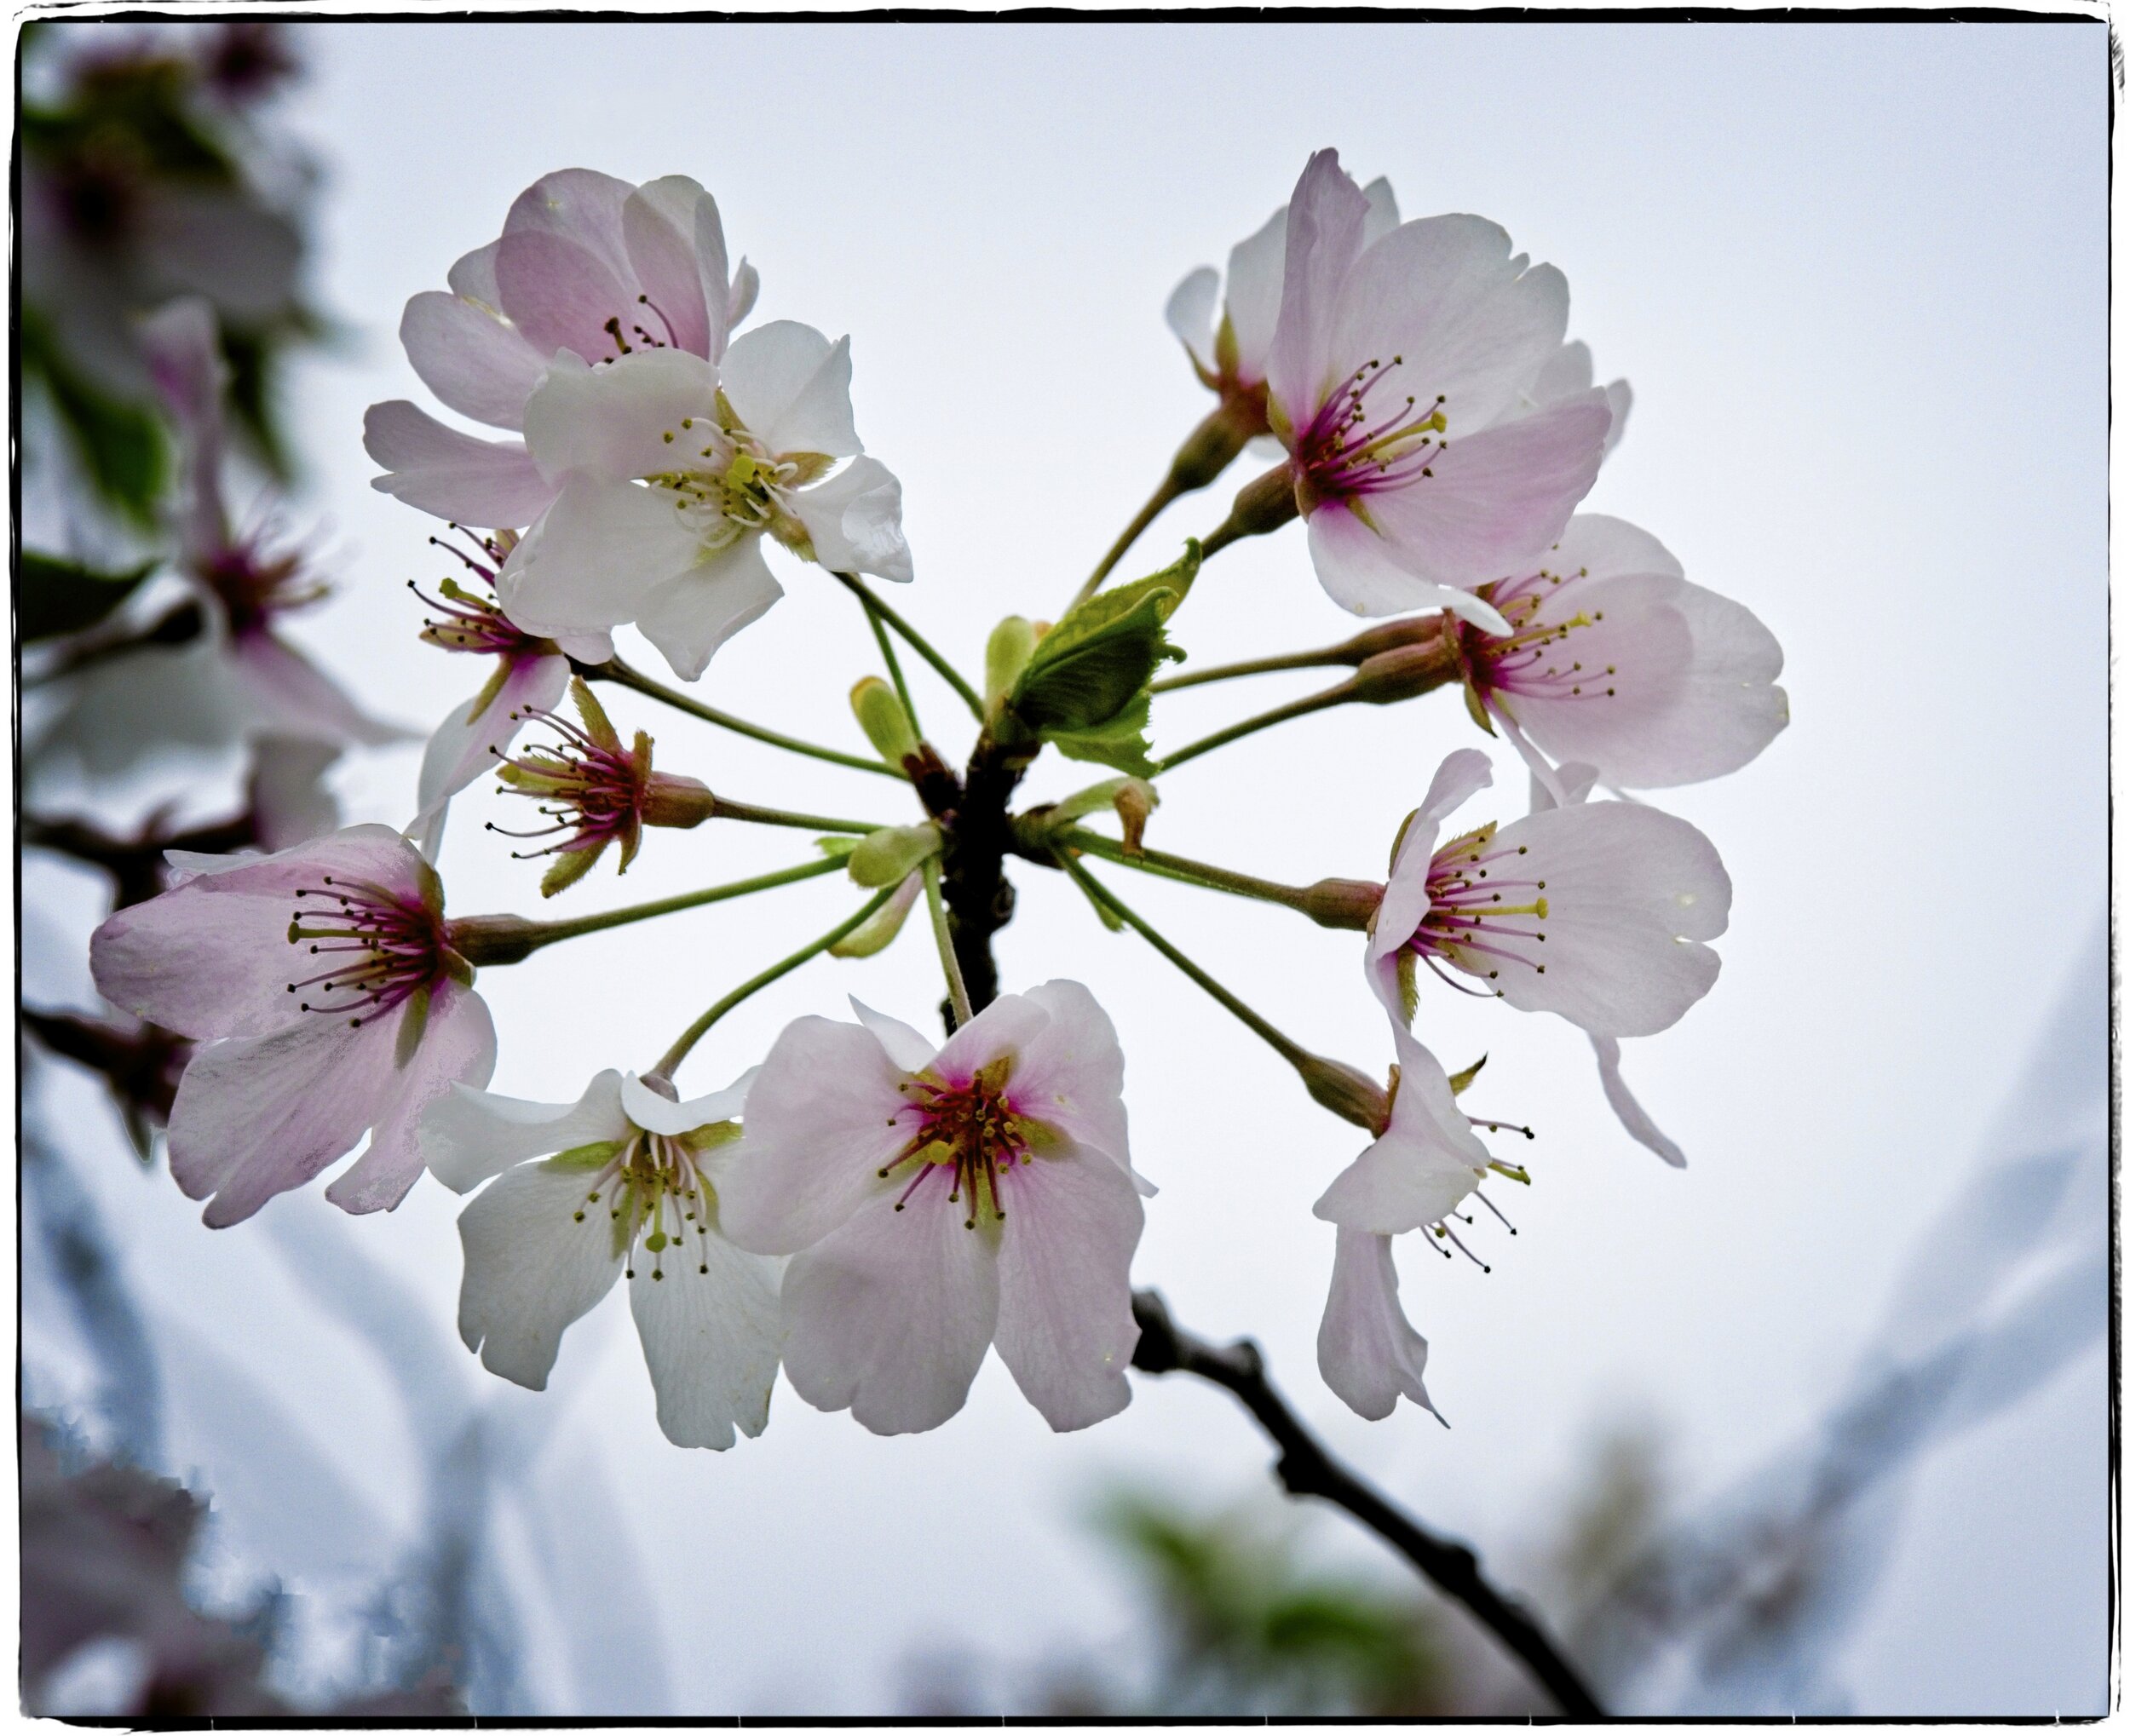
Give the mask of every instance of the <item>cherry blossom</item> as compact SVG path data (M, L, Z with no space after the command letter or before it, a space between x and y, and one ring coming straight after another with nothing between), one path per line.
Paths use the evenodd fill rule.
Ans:
M781 1261L739 1250L720 1232L717 1179L730 1159L751 1076L705 1098L678 1103L636 1076L605 1070L573 1105L529 1102L461 1085L435 1101L422 1120L419 1143L437 1179L460 1193L480 1190L458 1219L465 1262L459 1309L460 1336L491 1371L536 1391L544 1388L564 1332L626 1274L631 1309L655 1392L659 1427L676 1446L723 1450L765 1427L783 1333L778 1294Z
M682 350L642 350L592 368L568 354L559 356L527 407L527 445L556 497L507 561L499 582L504 605L516 621L548 634L595 631L633 620L685 680L699 677L719 644L769 608L782 593L761 551L763 535L822 566L907 581L912 573L901 524L901 485L877 460L863 456L849 402L850 348L805 325L780 320L742 336L718 368Z
M202 1044L181 1079L168 1124L170 1171L188 1196L206 1200L205 1222L217 1228L247 1218L275 1194L303 1185L370 1133L364 1154L327 1189L327 1198L354 1213L396 1206L422 1170L415 1135L420 1112L457 1081L486 1084L496 1053L492 1024L443 915L441 882L412 844L388 826L360 825L267 856L183 859L191 877L158 897L113 914L93 935L90 962L98 989L117 1006Z
M1502 727L1541 779L1550 779L1561 762L1582 762L1614 787L1660 787L1705 780L1736 770L1756 756L1788 722L1787 694L1774 682L1783 664L1780 645L1748 609L1686 580L1677 560L1654 537L1621 520L1581 513L1530 573L1488 584L1480 592L1507 621L1506 635L1460 623L1460 646L1468 686L1476 703Z
M1131 1398L1125 1372L1138 1332L1131 1314L1129 1268L1143 1223L1140 1181L1129 1166L1120 1053L1111 1023L1084 986L1062 980L996 1000L937 1049L912 1028L858 1004L859 1026L807 1016L785 1028L752 1087L743 1141L719 1186L724 1232L742 1246L794 1257L785 1275L786 1369L798 1394L821 1410L843 1410L880 1434L930 1429L958 1412L992 1343L1026 1396L1056 1430L1081 1428L1121 1411Z
M1720 961L1707 944L1726 928L1731 887L1713 845L1690 824L1635 802L1606 802L1534 813L1502 828L1492 821L1436 846L1445 818L1492 779L1484 755L1465 748L1445 758L1421 806L1407 822L1369 937L1367 957L1371 980L1396 1021L1408 1016L1411 970L1422 963L1451 985L1445 966L1524 1011L1555 1011L1596 1037L1643 1036L1670 1026L1713 985Z
M1552 266L1529 267L1499 227L1472 216L1444 216L1405 223L1368 242L1369 202L1327 150L1310 158L1289 206L1280 312L1266 365L1269 423L1286 446L1295 504L1306 520L1317 578L1337 602L1362 615L1445 606L1499 632L1505 624L1471 589L1535 558L1557 538L1597 473L1613 416L1603 393L1592 388L1539 404L1532 394L1562 348L1569 302L1566 281Z

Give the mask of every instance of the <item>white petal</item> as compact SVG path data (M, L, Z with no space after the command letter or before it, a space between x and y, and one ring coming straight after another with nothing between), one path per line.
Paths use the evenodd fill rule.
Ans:
M671 348L636 352L594 369L567 352L556 356L524 408L527 447L544 475L556 481L579 470L608 482L622 482L685 468L707 441L694 435L716 425L718 374L711 363L685 351Z
M727 549L681 571L649 591L636 610L636 624L683 681L699 677L721 645L767 612L784 595L762 555L759 536L747 534Z
M639 1248L630 1289L630 1304L655 1392L659 1424L669 1440L680 1446L723 1450L734 1444L735 1428L752 1439L764 1428L782 1346L782 1312L780 1301L780 1260L744 1252L710 1228L653 1256Z
M1327 1385L1359 1415L1372 1421L1390 1416L1401 1394L1432 1412L1435 1409L1422 1382L1427 1343L1409 1325L1398 1302L1398 1281L1389 1238L1343 1228L1338 1231L1333 1278L1317 1342L1319 1370Z
M1686 1159L1682 1149L1659 1130L1627 1087L1621 1071L1621 1052L1617 1038L1593 1036L1590 1038L1598 1061L1602 1087L1611 1107L1630 1135L1674 1168L1685 1168Z
M1131 1311L1130 1268L1143 1226L1143 1208L1129 1177L1107 1153L1074 1148L1015 1165L1001 1187L1006 1216L999 1230L997 1346L1024 1395L1057 1431L1081 1428L1119 1412L1131 1401L1126 1371L1140 1332Z
M1271 395L1297 427L1307 423L1343 372L1367 357L1343 362L1332 353L1332 331L1345 279L1361 256L1368 202L1338 164L1337 152L1321 149L1310 158L1288 206L1280 314L1268 362L1267 379Z
M1399 614L1423 609L1448 609L1494 634L1507 634L1510 625L1491 606L1472 594L1418 575L1408 569L1405 551L1354 511L1336 501L1325 503L1307 518L1307 533L1312 564L1321 586L1335 602L1353 612L1367 616ZM1371 518L1377 503L1385 496L1370 501Z
M1363 231L1364 249L1400 226L1399 211L1394 193L1387 178L1379 176L1362 189L1368 208Z
M1224 314L1236 345L1236 379L1246 386L1264 381L1281 303L1287 255L1287 210L1283 205L1255 233L1230 250L1227 269Z
M1444 757L1425 795L1398 840L1389 879L1372 928L1367 956L1372 968L1391 955L1409 940L1429 909L1428 874L1443 820L1475 792L1492 784L1491 767L1484 753L1474 749L1459 749Z
M417 1134L423 1114L459 1083L485 1088L492 1073L498 1046L492 1016L481 996L451 981L435 990L423 1030L413 1055L395 1071L384 1109L361 1156L326 1189L326 1199L352 1214L395 1209L424 1167Z
M630 1121L648 1131L675 1137L718 1123L740 1118L751 1084L760 1070L752 1067L726 1089L692 1100L677 1101L649 1089L633 1072L623 1077L619 1086L621 1107Z
M250 632L230 641L224 670L247 735L264 734L335 744L386 745L417 739L414 732L367 715L337 682L302 653L267 630Z
M436 1100L419 1123L419 1146L431 1174L452 1191L464 1193L514 1164L586 1145L625 1137L629 1126L619 1104L620 1074L610 1068L596 1074L579 1098L572 1103L551 1104L521 1100L460 1084Z
M702 554L700 542L674 509L675 496L665 491L574 475L532 530L512 551L498 578L498 595L509 617L526 630L548 635L607 629L634 619L658 585L693 566Z
M875 458L862 456L817 484L792 496L792 509L806 528L818 563L831 571L866 572L902 583L912 579L911 559L901 522L901 491L899 480Z
M722 375L725 394L747 430L775 453L813 452L836 457L854 457L864 450L855 429L849 393L851 370L849 337L832 342L818 331L794 321L774 321L734 340L724 358Z
M1216 367L1213 352L1214 310L1219 300L1220 275L1209 267L1200 267L1189 273L1174 289L1165 307L1165 321L1200 368L1211 374Z
M1051 1021L1051 1010L1028 996L1004 993L950 1037L933 1061L929 1072L955 1086L968 1084L980 1069L1002 1058L1023 1055Z
M1667 1028L1713 986L1719 959L1703 942L1722 934L1727 924L1731 885L1713 846L1690 824L1641 804L1606 801L1532 814L1497 832L1492 851L1528 850L1517 862L1517 879L1541 881L1548 912L1541 918L1517 918L1513 926L1544 933L1545 940L1500 941L1511 957L1482 957L1474 964L1500 974L1482 979L1519 1009L1554 1011L1596 1035L1639 1036Z
M435 515L482 528L521 527L537 518L555 494L520 441L486 442L448 428L404 400L371 405L365 418L365 450L389 474L372 479L372 487Z
M949 1202L946 1175L934 1174L898 1212L885 1184L841 1227L793 1259L785 1277L786 1369L795 1390L812 1405L831 1411L849 1408L856 1420L877 1434L890 1434L934 1428L960 1410L992 1338L999 1311L998 1227L987 1220L975 1229L965 1227L968 1201Z
M866 1005L851 996L849 1002L863 1026L875 1037L897 1067L909 1072L921 1072L930 1065L938 1047L910 1026Z
M551 710L562 698L569 676L569 663L559 656L521 658L511 666L499 687L475 713L482 696L478 693L457 707L440 724L425 750L417 783L417 815L407 830L423 829L428 842L424 852L433 861L448 799L494 767L522 725L521 713L527 710Z
M809 1015L786 1026L764 1061L748 1097L745 1133L717 1185L723 1233L742 1246L762 1253L792 1253L822 1239L883 1187L877 1171L895 1158L916 1127L900 1089L905 1076L875 1036L861 1027Z
M1024 1043L1010 1084L1010 1098L1016 1112L1040 1120L1130 1170L1126 1111L1122 1098L1125 1062L1114 1024L1084 985L1068 980L1055 980L1028 991L1025 998L1050 1015L1049 1022Z
M622 1269L607 1189L596 1203L588 1198L595 1172L579 1166L537 1163L513 1168L481 1191L460 1214L458 1225L465 1261L458 1312L460 1337L491 1371L534 1390L544 1389L564 1331L603 1297Z
M1446 1074L1432 1054L1401 1026L1394 1026L1400 1060L1400 1076L1389 1127L1329 1187L1314 1206L1314 1216L1348 1228L1382 1234L1398 1234L1441 1222L1481 1183L1490 1156L1457 1106Z

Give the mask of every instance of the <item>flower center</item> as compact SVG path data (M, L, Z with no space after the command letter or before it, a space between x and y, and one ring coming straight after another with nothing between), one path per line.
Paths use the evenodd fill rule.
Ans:
M1528 847L1494 848L1495 824L1491 822L1444 845L1431 859L1427 882L1430 908L1406 946L1442 977L1438 960L1472 975L1495 980L1505 966L1546 972L1540 951L1546 936L1536 924L1549 916L1544 880L1516 877L1517 860L1528 854Z
M652 774L647 740L639 735L639 751L602 744L590 733L554 711L528 708L516 716L538 721L554 729L561 739L556 744L531 746L522 755L504 758L497 773L508 792L543 803L538 812L553 824L524 833L489 827L509 836L527 839L567 833L565 839L544 849L512 854L519 859L576 850L596 849L641 825Z
M1423 411L1416 394L1401 392L1397 384L1383 390L1385 381L1395 381L1405 367L1402 356L1393 356L1387 365L1379 359L1365 363L1330 394L1298 440L1294 450L1304 485L1320 497L1350 497L1390 491L1431 474L1431 460L1447 447L1446 396L1436 394Z
M1473 684L1482 693L1498 691L1535 699L1559 700L1615 697L1616 664L1586 665L1574 655L1575 635L1603 620L1603 610L1551 619L1542 618L1546 604L1563 587L1587 577L1587 569L1563 576L1540 569L1536 574L1481 587L1479 593L1506 618L1512 630L1506 635L1490 635L1468 623L1460 623L1464 652Z
M245 542L222 550L197 570L197 576L222 604L232 634L239 636L266 630L276 616L314 604L329 595L329 586L305 573L301 553L291 552L268 560L254 542Z
M485 597L447 578L440 583L440 597L431 597L411 579L407 587L437 614L423 620L420 640L448 651L517 658L560 654L551 641L527 633L508 619L491 597ZM453 555L492 591L498 572L517 541L515 533L507 530L475 539L472 555L434 536L429 542ZM460 532L472 540L471 532Z
M291 944L307 946L310 956L338 957L342 962L317 975L285 985L288 993L313 995L299 1002L300 1011L349 1016L350 1026L360 1026L440 984L449 973L446 929L439 911L371 882L324 875L317 888L297 888L298 908L291 917L287 937Z
M1007 1055L981 1068L965 1085L950 1085L923 1075L907 1077L900 1088L918 1117L918 1127L900 1155L877 1173L884 1180L906 1165L916 1166L894 1209L901 1212L913 1195L943 1176L947 1183L947 1200L965 1205L964 1227L975 1230L987 1198L991 1219L1002 1222L1006 1214L1000 1185L1016 1164L1031 1162L1039 1129L1015 1112L1005 1092L1014 1060Z
M728 426L691 417L662 435L682 461L672 469L648 476L648 482L671 495L676 509L707 551L727 548L747 534L767 532L786 542L804 539L804 532L789 509L788 491L820 474L798 457L779 457L734 420Z
M691 1227L697 1242L698 1274L708 1273L705 1247L715 1211L716 1193L699 1168L699 1153L736 1134L734 1124L719 1123L677 1137L634 1129L596 1178L584 1204L573 1211L574 1222L584 1222L588 1206L607 1199L618 1252L627 1251L626 1277L636 1277L635 1256L639 1248L653 1258L652 1279L662 1281L665 1254L675 1250L683 1260Z

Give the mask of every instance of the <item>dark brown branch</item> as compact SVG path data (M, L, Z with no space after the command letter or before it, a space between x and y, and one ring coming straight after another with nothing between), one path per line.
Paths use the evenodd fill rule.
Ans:
M1591 1689L1530 1613L1488 1583L1471 1549L1431 1533L1330 1456L1293 1413L1267 1378L1260 1351L1249 1339L1215 1348L1176 1325L1157 1291L1135 1291L1132 1306L1141 1332L1132 1366L1148 1374L1187 1372L1221 1386L1246 1407L1280 1451L1274 1471L1290 1495L1321 1498L1343 1509L1396 1549L1446 1595L1459 1601L1529 1669L1570 1717L1605 1716Z

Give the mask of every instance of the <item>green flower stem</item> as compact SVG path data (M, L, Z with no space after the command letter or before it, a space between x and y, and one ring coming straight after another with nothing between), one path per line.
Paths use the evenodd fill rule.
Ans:
M1356 698L1355 683L1350 678L1333 687L1244 720L1189 744L1157 762L1157 774L1164 774L1209 751L1268 727L1349 702Z
M1061 842L1123 865L1196 886L1279 904L1298 910L1305 909L1309 897L1306 890L1152 849L1143 849L1135 854L1127 852L1120 842L1091 831L1073 827L1062 834Z
M843 871L847 865L839 858L826 858L754 877L573 919L543 922L506 915L458 918L447 924L452 947L474 966L515 963L548 945Z
M865 835L882 829L882 822L863 822L788 812L735 802L721 796L713 796L715 808L713 818L822 832Z
M922 730L916 709L892 642L881 616L870 607L866 612L868 623L882 655L892 684L912 731L921 737Z
M734 989L713 1004L681 1035L651 1071L669 1078L698 1042L721 1018L750 997L847 937L884 906L893 894L894 888L883 889L849 918Z
M1221 681L1278 671L1335 666L1348 660L1341 654L1342 647L1329 648L1212 666L1154 681L1150 690L1156 694Z
M927 902L943 971L947 980L957 1030L969 1022L975 1014L947 922L942 896L938 858L931 856L922 865Z
M601 664L573 664L579 675L623 686L713 725L787 751L901 781L902 773L877 760L845 753L775 732L719 710L652 679L616 658Z
M1087 872L1067 849L1059 849L1056 859L1082 889L1137 931L1155 949L1298 1070L1305 1072L1315 1058L1207 974Z
M870 613L884 622L923 657L964 701L973 716L981 722L985 716L982 698L963 676L894 609L874 595L856 574L833 571L830 575L856 595Z
M1140 537L1165 509L1185 491L1172 471L1139 510L1074 596L1073 606L1091 596Z

